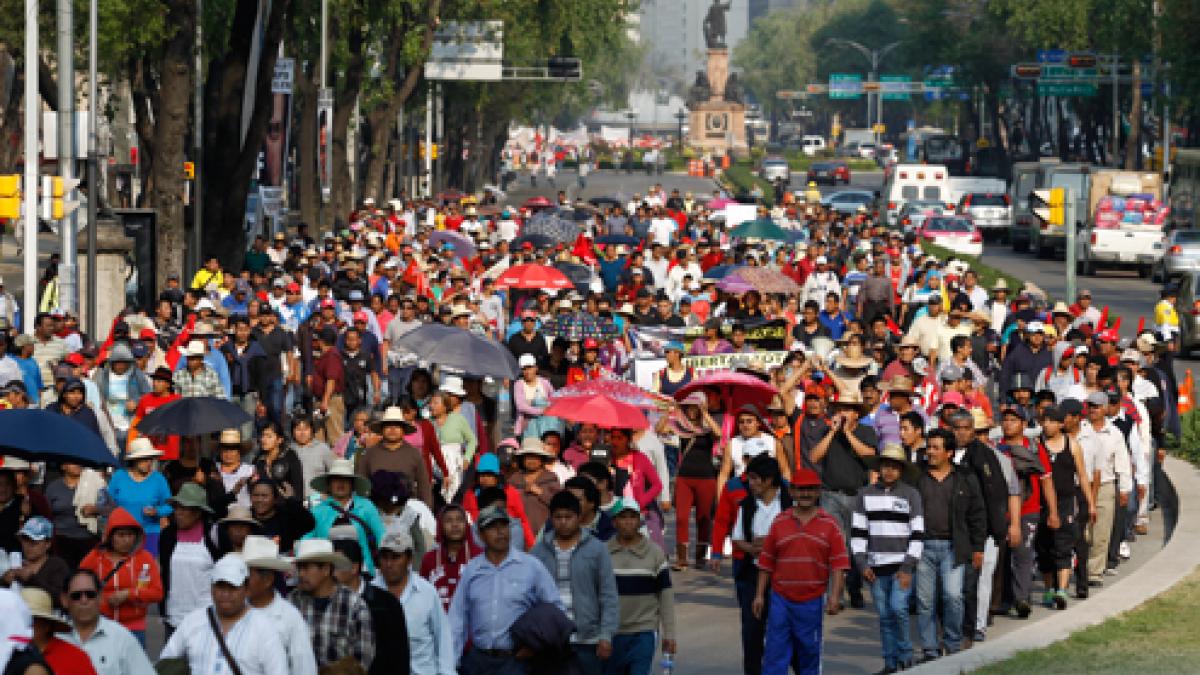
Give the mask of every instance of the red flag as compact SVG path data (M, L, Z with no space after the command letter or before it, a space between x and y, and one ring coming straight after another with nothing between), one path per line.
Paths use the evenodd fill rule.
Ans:
M1110 307L1106 306L1102 310L1097 330L1102 330L1106 328L1108 320L1109 308Z
M886 325L888 329L894 336L899 336L903 333L899 327L890 316L885 316Z
M185 347L189 342L196 323L197 315L193 314L189 318L184 328L175 339L170 347L166 352L165 359L169 367L174 370L181 356L181 349Z
M1119 331L1121 323L1122 317L1117 317L1113 324L1112 329L1115 332Z
M1136 333L1138 336L1143 332L1145 325L1145 317L1140 315Z

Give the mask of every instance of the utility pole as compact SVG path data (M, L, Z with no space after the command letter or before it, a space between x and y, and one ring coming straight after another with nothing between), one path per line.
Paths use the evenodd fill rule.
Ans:
M38 87L39 39L38 30L39 0L25 0L24 80L24 174L22 190L24 205L23 267L24 303L22 312L23 330L26 334L32 334L38 310L37 268L38 260L38 224L39 124L41 100Z
M423 181L423 196L428 197L433 195L433 170L432 166L433 140L433 108L434 104L433 89L434 85L430 81L427 85L425 113L425 143L423 157L424 162Z
M189 245L189 274L203 266L203 195L202 191L203 161L203 29L203 0L196 0L195 10L196 14L193 78L194 89L193 94L194 121L193 154L193 220Z
M1112 166L1120 168L1120 157L1119 139L1120 133L1119 94L1119 52L1114 51L1112 61L1112 69L1111 73L1112 81L1112 142L1111 146Z
M870 65L870 70L868 82L878 82L878 73L880 62L890 53L902 44L899 40L877 49L870 48L858 42L841 38L830 38L824 43L828 46L836 46L854 49L864 56ZM867 100L868 113L867 118L867 124L882 124L883 117L882 112L882 90L877 88L875 92L875 118L871 114L871 95L868 91ZM880 141L880 134L875 130L875 142L877 148Z
M74 176L76 158L74 77L73 0L57 0L57 31L58 87L59 108L57 116L59 174L63 179L64 187L70 185ZM77 253L76 248L77 216L73 210L59 222L61 249L61 261L58 272L59 306L78 316L77 271ZM75 191L72 187L63 197L64 203L75 201ZM37 60L37 52L29 54L25 57Z
M1077 249L1077 219L1075 196L1070 188L1065 188L1064 193L1064 201L1063 205L1064 215L1064 226L1066 237L1065 249L1066 269L1066 298L1076 298L1076 292L1078 256Z
M327 47L328 21L328 0L321 0L320 33L319 66L319 75L320 83L318 101L318 113L320 117L322 109L326 111L324 120L318 119L318 137L317 160L321 166L317 170L321 195L319 202L318 230L324 226L325 204L330 200L331 190L328 195L320 178L323 174L332 187L331 163L332 145L331 135L333 127L332 108L324 108L321 102L333 99L328 87L328 51ZM325 157L321 155L322 130L326 144ZM320 126L324 123L324 129Z
M97 78L98 40L97 36L98 26L98 0L89 0L89 65L88 88L88 144L87 171L88 197L87 220L87 265L86 321L84 327L89 336L96 337L96 328L97 272L96 268L97 252L97 208L102 193L99 176L98 157L97 122L98 93Z
M435 159L435 173L433 193L435 196L438 190L444 189L443 176L445 168L444 146L444 94L442 85L439 81L436 86L436 113L435 146L437 150L437 155Z

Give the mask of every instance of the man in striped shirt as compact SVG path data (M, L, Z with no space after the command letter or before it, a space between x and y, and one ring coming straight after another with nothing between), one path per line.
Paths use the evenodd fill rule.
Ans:
M912 644L910 637L908 606L914 572L922 552L924 527L921 498L916 489L900 480L908 463L907 451L899 444L887 444L881 453L879 480L859 493L852 517L851 534L851 550L854 563L871 587L871 594L879 615L882 649L885 666L881 673L893 673L911 666Z
M795 473L789 488L795 506L776 517L761 547L756 595L752 607L754 614L761 617L766 603L767 586L772 587L762 671L762 675L786 675L790 666L798 675L819 674L821 670L822 610L832 615L840 613L845 570L849 569L849 559L837 520L818 506L821 492L821 479L812 469L800 468ZM828 605L824 596L828 588Z

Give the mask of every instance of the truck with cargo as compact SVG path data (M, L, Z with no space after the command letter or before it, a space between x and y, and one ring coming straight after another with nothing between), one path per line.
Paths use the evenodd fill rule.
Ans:
M1078 272L1083 275L1092 275L1099 269L1136 269L1141 277L1149 277L1154 266L1163 256L1163 227L1169 211L1161 201L1163 184L1162 177L1158 172L1139 172L1110 169L1099 169L1092 172L1087 200L1088 227L1081 232L1077 246Z

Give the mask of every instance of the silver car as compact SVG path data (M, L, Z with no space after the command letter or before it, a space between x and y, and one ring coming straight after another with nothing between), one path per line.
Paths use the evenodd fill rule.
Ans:
M915 232L920 230L927 217L932 216L954 215L952 212L948 212L944 203L937 200L913 200L905 203L897 216L897 220L904 232Z
M1200 300L1200 272L1185 272L1179 280L1176 308L1180 323L1180 356L1186 358L1192 350L1200 348L1200 311L1197 304Z
M1169 280L1171 278L1194 272L1200 271L1200 230L1176 230L1164 236L1163 255L1159 263L1152 270L1152 280L1156 282Z
M1006 232L1012 225L1013 210L1008 196L1002 193L967 193L960 199L957 209L958 214L969 216L976 227L983 231L994 230Z

